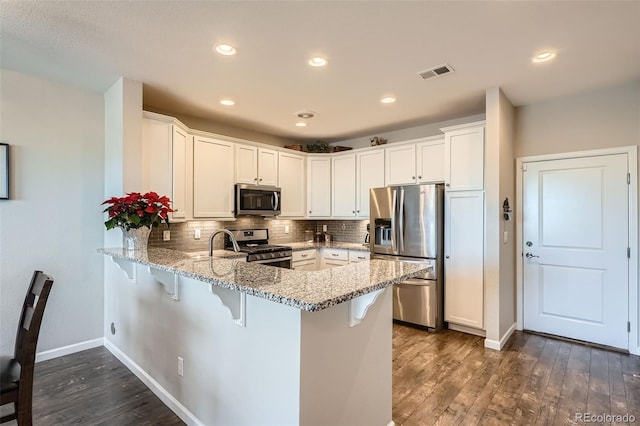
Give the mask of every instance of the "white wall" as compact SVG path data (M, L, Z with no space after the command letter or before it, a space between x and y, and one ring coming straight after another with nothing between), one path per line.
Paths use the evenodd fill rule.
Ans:
M583 93L533 105L516 108L515 113L516 132L515 143L515 157L542 155L636 145L640 145L640 79L633 82ZM631 320L636 322L635 329L639 331L640 317ZM640 342L640 335L636 335L635 340ZM638 286L637 281L630 284Z
M12 71L0 70L0 140L11 145L11 200L0 202L0 353L12 353L19 314L33 270L41 269L54 277L55 282L45 313L38 346L40 352L102 337L103 309L103 256L95 252L103 243L103 216L100 204L103 200L104 152L104 114L102 94L32 77Z
M485 113L476 115L449 120L388 132L336 142L330 145L348 146L355 149L360 148L370 147L370 137L377 136L387 139L388 143L400 142L423 137L442 135L440 128L480 121L485 119Z

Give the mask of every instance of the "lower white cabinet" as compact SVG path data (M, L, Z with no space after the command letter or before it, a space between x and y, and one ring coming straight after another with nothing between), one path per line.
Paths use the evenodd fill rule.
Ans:
M297 251L293 252L292 257L292 269L299 271L314 271L318 269L317 266L316 249L308 249L310 250Z
M348 254L349 262L350 263L355 263L364 261L370 259L370 253L368 252L352 250L349 250Z
M483 263L484 241L484 191L452 191L445 194L445 285L445 321L473 328L483 329L484 309Z

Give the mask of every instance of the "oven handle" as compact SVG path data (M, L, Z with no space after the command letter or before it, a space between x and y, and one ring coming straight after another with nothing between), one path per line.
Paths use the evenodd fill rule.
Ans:
M277 263L283 261L292 260L292 258L290 255L289 257L285 257L269 259L253 261L252 261L248 263L260 264L273 263Z

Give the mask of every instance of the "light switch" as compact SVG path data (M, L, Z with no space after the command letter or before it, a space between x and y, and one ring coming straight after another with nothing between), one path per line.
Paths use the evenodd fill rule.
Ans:
M327 232L327 225L322 225L323 232Z
M199 228L195 228L194 231L194 239L200 239L201 237L201 229Z
M507 244L508 240L508 231L503 231L503 244Z
M285 234L289 234L290 230L290 229L289 225L285 225L284 228L284 232Z

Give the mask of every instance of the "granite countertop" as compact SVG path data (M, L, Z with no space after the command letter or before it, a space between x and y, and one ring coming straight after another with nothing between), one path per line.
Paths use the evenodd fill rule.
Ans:
M299 242L293 243L286 243L282 245L292 246L293 251L299 251L307 249L316 249L327 248L344 249L360 251L369 252L370 250L369 245L364 245L361 243L333 242L327 243Z
M244 259L217 257L200 257L174 250L150 247L146 250L127 251L121 248L107 248L97 250L105 255L138 263L225 288L234 290L310 312L318 311L392 285L430 270L430 266L387 260L373 260L350 264L345 266L317 271L298 271L252 263L246 263Z

